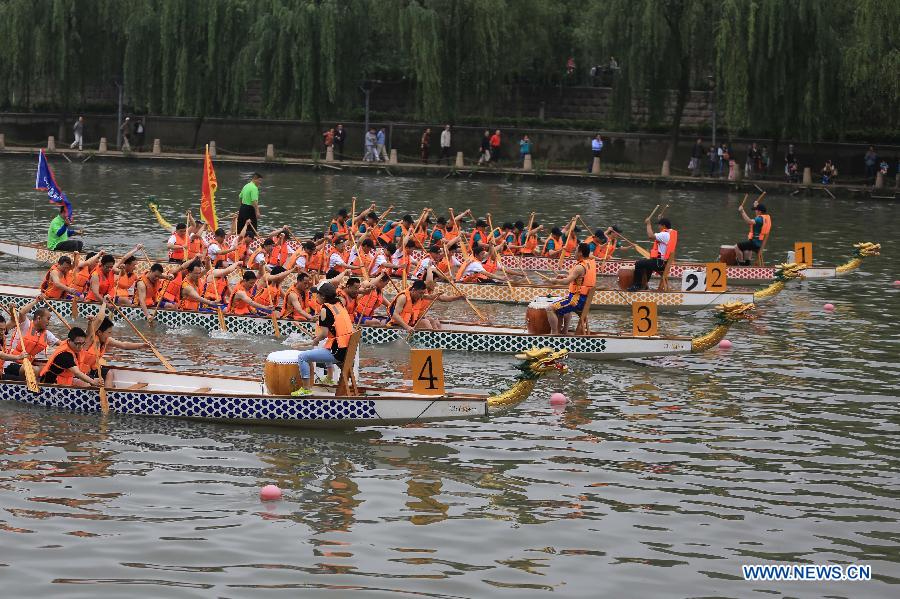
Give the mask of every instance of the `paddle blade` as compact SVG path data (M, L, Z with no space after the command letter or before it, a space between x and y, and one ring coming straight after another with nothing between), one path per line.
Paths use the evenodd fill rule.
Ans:
M109 404L107 395L107 391L105 386L101 386L99 389L99 396L100 402L101 412L105 415L109 413Z
M24 369L25 377L28 390L34 393L39 393L40 390L34 370L33 366L29 358L25 357L23 360L22 368Z
M276 312L274 310L271 315L272 322L274 335L277 338L281 338L281 334Z
M78 318L79 315L77 298L72 297L71 311L73 320Z

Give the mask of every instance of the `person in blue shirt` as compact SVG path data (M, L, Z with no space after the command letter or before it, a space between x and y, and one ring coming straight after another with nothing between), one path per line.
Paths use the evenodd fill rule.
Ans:
M594 158L599 158L601 154L604 145L600 134L597 134L591 142L592 153L592 157L587 169L587 171L589 174L592 170Z

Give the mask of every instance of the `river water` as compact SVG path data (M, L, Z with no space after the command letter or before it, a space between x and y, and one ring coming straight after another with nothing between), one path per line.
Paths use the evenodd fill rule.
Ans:
M900 590L898 443L898 314L896 205L818 197L766 198L775 223L768 258L779 260L795 241L813 241L816 263L843 263L857 241L881 241L883 254L844 278L795 284L774 300L759 305L759 319L733 328L734 348L683 357L598 363L570 361L570 375L541 380L530 400L492 419L338 432L292 431L116 416L107 420L13 404L0 404L0 576L6 596L113 597L542 597L748 597L762 593L796 597L889 597ZM637 237L644 217L657 203L671 203L669 214L680 232L679 258L712 260L720 244L741 239L747 228L735 214L740 195L646 188L336 174L274 168L266 170L262 190L263 230L290 223L296 232L313 233L353 195L414 213L425 205L492 212L495 223L536 213L539 222L561 224L576 212L596 225L616 223ZM145 208L147 195L155 194L169 220L198 203L200 166L54 162L57 180L73 201L88 245L122 252L138 241L161 254L166 235ZM178 368L259 375L265 353L284 346L274 340L183 330L145 330ZM34 162L4 158L0 163L1 238L43 240L53 211L39 192L33 192ZM741 564L796 563L870 564L874 579L868 582L745 582ZM513 357L447 352L444 359L448 385L501 391L513 378ZM363 348L362 379L401 385L409 376L405 347ZM662 315L661 331L698 335L712 326L711 313ZM233 208L246 168L218 167L220 216ZM1 281L38 284L42 269L0 256ZM495 322L523 323L524 307L484 306ZM272 505L259 502L258 489L269 482L282 486L286 498ZM597 313L595 328L630 329L623 314ZM152 356L123 351L116 359L153 365ZM551 406L548 397L555 390L570 397L564 409ZM467 318L465 305L454 304L444 314ZM118 338L131 339L130 330L116 329Z

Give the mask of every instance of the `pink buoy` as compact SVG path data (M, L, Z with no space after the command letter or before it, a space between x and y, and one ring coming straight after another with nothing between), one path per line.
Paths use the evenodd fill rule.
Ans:
M556 392L550 395L550 401L551 405L562 405L567 403L567 397L563 393Z
M718 347L722 349L731 349L733 345L731 341L727 339L723 339L719 342Z
M824 303L823 309L826 311L834 311L835 307L832 303L826 303L825 305Z
M895 285L893 286L900 286L900 280L895 280L893 284Z
M270 484L263 487L260 491L260 496L261 500L266 501L273 501L281 499L282 495L282 490L278 486Z

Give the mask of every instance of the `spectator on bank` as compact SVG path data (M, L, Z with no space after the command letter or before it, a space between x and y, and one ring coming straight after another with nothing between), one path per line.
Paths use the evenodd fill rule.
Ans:
M878 162L878 156L874 147L870 145L864 156L865 170L865 175L866 179L874 179L876 172L876 165Z
M331 128L323 133L323 143L325 150L327 156L327 151L329 147L333 147L334 137L334 128Z
M119 129L122 136L122 144L120 148L121 151L131 151L131 146L130 142L131 134L131 124L130 117L126 117Z
M501 132L498 128L490 138L490 145L491 157L494 162L499 162L501 155Z
M719 159L718 158L718 149L715 145L711 145L707 154L709 177L715 177L718 166Z
M888 160L883 159L880 161L879 168L879 172L883 175L887 175L889 171L889 165L887 161Z
M833 164L832 160L828 159L825 164L821 170L822 178L822 184L825 185L833 183L833 181L837 174L837 170Z
M136 147L138 151L143 151L144 147L145 135L145 126L144 122L143 117L138 117L134 125L135 143Z
M794 183L798 182L799 178L799 168L798 159L795 153L794 144L789 144L788 150L784 157L785 165L784 170L787 181Z
M452 154L451 147L451 127L448 123L440 134L440 154L439 163L443 163L445 157L448 165L451 164L451 158Z
M525 156L532 153L532 142L527 134L522 137L519 143L519 149L520 165L524 168Z
M705 153L701 138L697 138L691 152L691 157L689 162L688 169L691 172L692 176L698 176L700 172L700 163Z
M592 156L587 169L588 174L592 172L594 158L599 159L604 145L600 134L597 134L591 141Z
M388 162L388 155L386 149L386 132L384 126L378 130L376 137L376 158L381 161Z
M421 160L423 164L427 164L429 159L430 140L431 132L431 128L426 128L421 138L420 143Z
M370 128L366 134L364 140L365 153L363 159L365 162L375 162L378 158L376 153L377 141L377 136L374 128Z
M489 130L485 130L480 146L478 165L480 166L489 163L491 159L490 140L490 134Z
M759 170L758 162L759 160L759 151L756 143L754 141L748 149L745 164L745 178L751 177L755 172Z
M342 124L337 124L333 134L333 140L336 157L339 161L343 161L344 157L344 147L346 136L346 132Z
M760 162L763 175L768 175L770 166L770 158L768 146L763 146L763 147L760 153Z
M83 151L83 139L84 117L80 115L73 126L74 140L70 146L70 148L74 148L77 144L79 151Z

